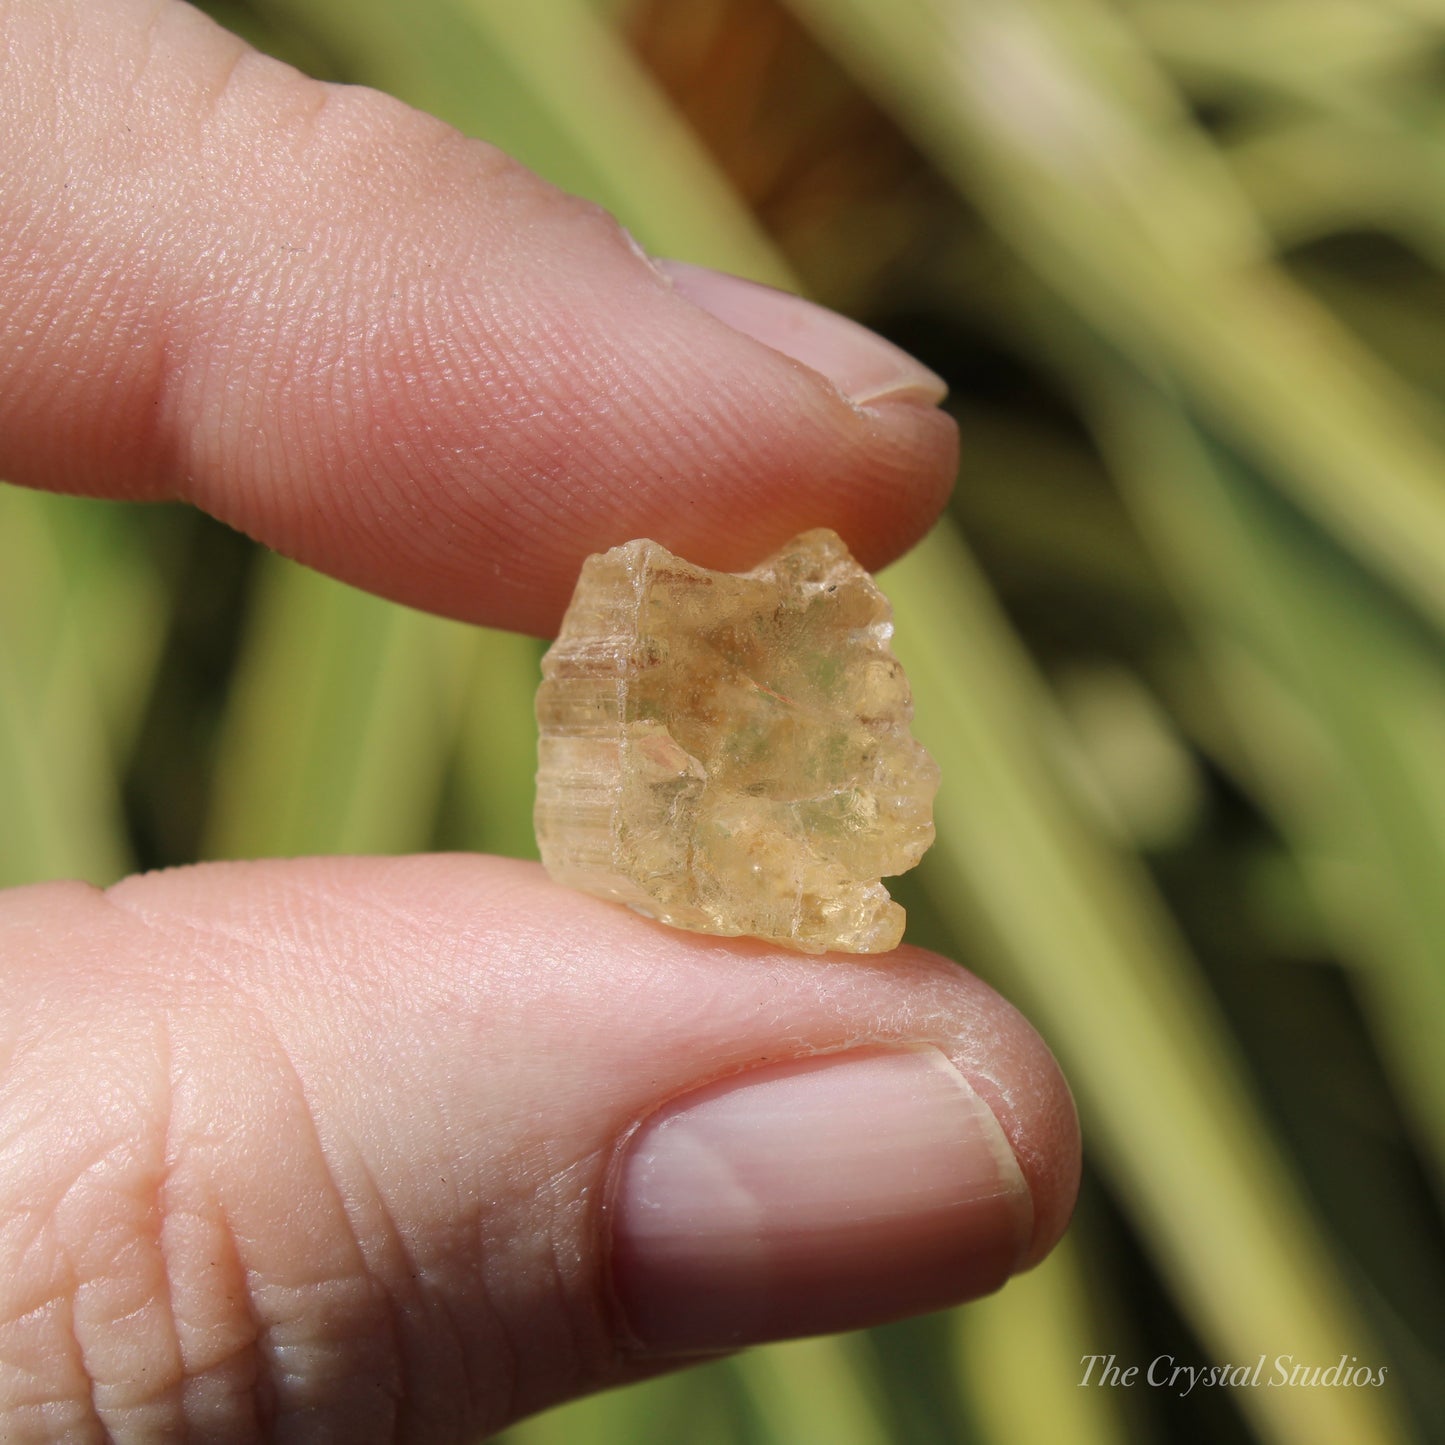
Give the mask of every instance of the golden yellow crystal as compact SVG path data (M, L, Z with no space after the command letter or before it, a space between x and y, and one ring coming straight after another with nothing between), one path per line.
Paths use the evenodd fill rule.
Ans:
M914 867L933 840L932 801L938 785L937 766L909 732L912 707L907 681L889 645L893 625L888 601L831 530L805 532L748 574L715 573L689 564L646 539L588 558L558 638L544 659L536 710L541 734L535 824L542 860L554 879L682 928L721 935L751 935L807 951L883 952L900 942L905 915L878 880Z

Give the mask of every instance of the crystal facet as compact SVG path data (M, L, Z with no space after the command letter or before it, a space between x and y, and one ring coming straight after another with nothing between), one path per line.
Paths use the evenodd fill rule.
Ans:
M587 559L559 637L544 659L537 708L541 738L535 822L542 860L554 879L682 928L721 935L751 935L807 951L883 952L900 942L905 915L878 880L914 867L933 839L932 802L939 780L935 763L909 733L912 705L906 678L889 645L893 627L889 602L832 531L805 532L748 574L715 573L689 564L650 540L634 541Z

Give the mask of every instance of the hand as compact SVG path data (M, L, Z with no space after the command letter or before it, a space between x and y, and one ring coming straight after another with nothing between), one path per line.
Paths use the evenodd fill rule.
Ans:
M74 883L19 889L0 899L0 1431L8 1441L171 1438L425 1441L467 1437L558 1401L757 1340L854 1327L968 1299L1041 1258L1063 1232L1078 1178L1073 1106L1046 1048L1011 1007L951 963L910 947L882 959L822 960L676 932L553 885L533 866L476 856L216 865L130 879L103 893ZM955 439L931 373L869 333L796 300L705 272L650 264L604 214L556 192L502 156L376 93L321 86L253 53L180 3L0 0L0 472L23 484L130 498L185 498L300 560L407 604L542 633L555 628L584 554L644 534L707 566L742 567L806 526L832 525L875 567L905 550L939 511L953 474Z

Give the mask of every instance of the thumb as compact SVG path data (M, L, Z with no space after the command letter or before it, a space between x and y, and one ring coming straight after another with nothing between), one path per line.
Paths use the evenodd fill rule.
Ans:
M833 526L869 567L891 560L927 530L952 483L955 437L936 376L877 337L805 302L709 272L652 265L608 216L557 191L494 150L375 92L320 84L254 52L183 4L0 1L0 409L0 475L31 485L142 498L185 497L282 551L368 589L437 612L544 633L554 630L584 555L644 534L703 565L739 570L807 527Z
M863 1326L980 1295L1039 1258L1060 1235L1077 1185L1078 1141L1070 1099L1044 1046L1012 1008L958 969L916 949L875 960L810 958L751 943L687 936L551 884L534 865L458 857L215 865L128 880L104 896L72 884L21 889L0 901L0 961L8 1062L0 1105L0 1434L4 1438L430 1440L464 1438L564 1399L754 1341Z

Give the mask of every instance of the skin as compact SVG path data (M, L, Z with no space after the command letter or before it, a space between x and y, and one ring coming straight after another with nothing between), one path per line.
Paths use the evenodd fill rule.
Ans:
M463 1440L558 1401L670 1367L628 1347L607 1288L605 1212L598 1209L627 1133L662 1102L758 1062L867 1043L937 1043L989 1105L1011 1143L1033 1200L1032 1264L1064 1231L1078 1179L1078 1127L1049 1051L1013 1008L951 962L915 949L843 966L743 942L694 938L554 886L534 866L474 856L218 864L129 879L104 892L64 882L0 894L0 1435L4 1440ZM180 3L0 0L0 474L22 485L130 499L186 499L289 555L385 596L452 616L544 634L555 628L584 555L644 534L706 566L745 567L806 526L831 525L874 567L900 554L931 525L952 484L953 423L911 391L856 406L823 376L716 319L681 296L606 215L548 186L494 150L376 93L321 85L255 53Z

